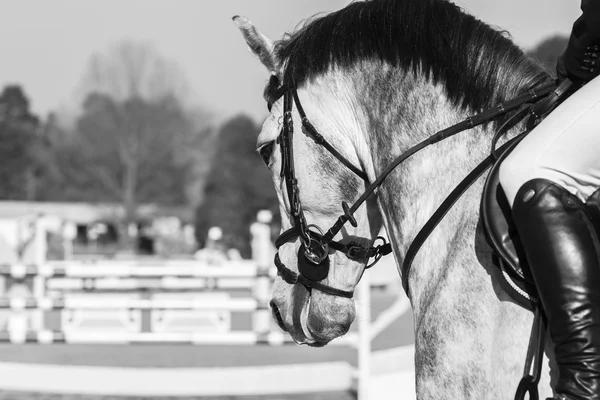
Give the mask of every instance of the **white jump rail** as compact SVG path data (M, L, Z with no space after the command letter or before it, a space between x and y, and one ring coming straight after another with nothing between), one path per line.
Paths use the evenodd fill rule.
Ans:
M149 290L170 291L179 291L186 290L191 291L214 290L246 290L254 288L257 282L257 278L189 278L171 277L167 276L165 277L127 278L51 278L46 281L45 287L49 290L70 291L88 291L93 290L102 291L102 290L115 292L124 291Z
M16 298L0 298L0 309L22 310L27 309L57 310L68 309L97 310L128 309L152 310L163 309L186 310L193 310L247 312L258 310L269 310L269 303L250 298L211 299L210 303L197 299L149 299L97 298Z
M275 272L271 270L266 272L253 261L232 261L222 265L203 265L197 261L187 261L167 262L156 265L146 265L140 262L104 261L91 263L71 261L66 262L58 261L48 262L38 265L0 265L0 275L6 275L18 280L27 276L45 277L104 278L116 277L121 278L160 278L169 277L192 278L254 278L264 276L274 276Z

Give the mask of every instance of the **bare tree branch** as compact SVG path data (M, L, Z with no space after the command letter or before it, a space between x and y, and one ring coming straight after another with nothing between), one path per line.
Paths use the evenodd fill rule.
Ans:
M187 85L179 68L173 63L165 59L150 44L127 41L116 44L104 53L95 55L91 60L81 85L87 100L82 114L78 121L80 149L87 159L95 161L89 164L90 176L105 190L123 201L127 221L133 221L140 196L154 195L153 200L171 202L185 197L186 167L191 164L190 145L199 143L197 135L213 131L197 129L199 118L194 118L183 107ZM189 167L191 172L203 169Z

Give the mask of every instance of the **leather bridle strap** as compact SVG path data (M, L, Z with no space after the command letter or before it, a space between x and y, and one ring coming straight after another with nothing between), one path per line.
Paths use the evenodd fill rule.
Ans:
M328 149L333 155L356 174L366 180L366 175L346 159L319 134L307 118L301 105L295 85L290 85L284 93L284 121L280 139L282 158L281 176L285 181L291 213L294 220L294 226L280 235L276 242L277 248L299 236L303 244L300 249L305 259L319 269L316 273L310 272L308 277L304 276L309 270L300 269L301 273L296 273L284 266L277 253L275 263L283 279L290 284L300 283L307 287L338 296L352 297L352 292L330 287L318 282L327 276L329 266L328 255L329 248L342 251L350 258L360 258L375 257L377 262L381 255L391 253L391 247L388 243L381 246L367 248L352 244L344 245L333 240L335 236L348 221L356 228L357 223L353 215L359 208L397 166L417 152L430 145L450 137L458 133L490 121L515 109L525 103L530 102L552 91L556 86L553 81L536 88L530 89L527 93L468 118L431 136L410 148L399 156L389 165L380 174L350 208L346 202L342 202L343 213L329 230L324 235L309 230L302 210L294 168L293 155L293 130L292 109L295 101L303 126L314 141ZM426 231L433 230L457 199L487 167L485 160L455 189L442 205L435 214L439 218L426 227ZM416 252L427 237L420 236L423 242L417 242L415 254L409 253L408 269ZM321 250L321 254L315 254L311 244L316 244ZM408 276L409 270L403 275ZM493 155L487 159L493 159Z
M293 99L291 92L288 90L284 92L284 118L282 130L280 134L280 146L282 158L282 162L280 176L284 179L290 208L290 212L294 221L294 226L298 227L299 236L305 240L309 239L307 231L308 231L307 224L301 206L299 198L299 191L295 174L294 160L293 155L293 119L292 115Z
M294 221L293 227L280 235L276 242L278 248L284 243L299 237L308 251L311 243L319 243L336 250L342 252L352 259L367 259L371 257L380 257L391 252L391 246L386 244L376 247L364 247L354 243L344 244L331 240L326 242L322 240L322 235L310 230L304 215L299 197L299 191L295 172L293 154L293 137L294 131L293 127L292 110L295 103L307 135L313 139L316 143L326 148L332 155L364 181L368 180L366 173L356 167L320 135L308 119L299 99L296 86L286 86L283 92L284 100L283 108L284 114L283 119L283 125L279 140L282 157L282 163L280 175L285 181L291 216ZM345 202L343 203L344 211L348 210ZM324 249L321 256L327 256ZM310 239L318 239L313 241Z
M308 120L299 102L297 92L294 87L288 87L283 93L284 97L283 112L283 125L278 139L280 146L282 162L280 176L285 181L291 216L293 220L293 227L280 235L275 242L278 249L284 244L300 236L301 245L298 251L299 269L297 273L284 266L277 252L274 260L280 276L289 284L299 283L309 289L315 289L328 294L349 298L353 297L353 291L338 289L319 282L327 276L329 269L329 248L343 252L349 258L357 260L367 259L374 257L375 261L372 265L391 250L390 246L364 247L352 242L346 245L336 241L323 242L322 237L322 231L317 227L319 233L312 231L305 218L299 196L299 190L295 172L293 154L293 124L292 111L295 100L306 132L318 144L323 146L345 165L361 178L366 180L366 174L354 166L327 142L316 130Z
M335 288L321 283L317 281L310 280L302 275L291 270L284 265L281 261L278 252L275 256L274 261L280 275L285 282L292 285L298 283L302 284L306 287L315 289L325 293L340 297L351 298L353 297L353 291L347 291Z
M493 138L490 155L480 162L452 191L440 205L436 211L431 216L415 237L409 247L404 258L403 264L401 269L402 273L402 283L405 291L409 296L409 287L408 280L414 259L426 240L456 202L473 183L498 160L500 156L511 144L517 140L521 140L527 132L523 132L508 141L499 148L496 148L496 144L501 136L505 134L510 127L514 126L520 122L528 115L525 111L529 111L532 107L532 103L526 103L517 110L514 115L507 119L498 129ZM533 129L528 125L527 131Z
M365 172L355 166L340 153L329 143L325 139L316 129L309 120L301 104L296 87L292 86L291 88L294 100L304 128L306 129L308 136L318 144L324 147L336 158L356 175L365 181L369 181Z
M496 154L490 154L473 169L453 190L440 205L421 229L411 243L404 258L403 264L401 269L402 275L402 284L406 294L410 297L408 280L414 259L429 236L456 202L468 188L492 166L496 160ZM502 154L515 140L523 138L521 134L510 140L497 149L498 154Z
M330 241L352 217L353 214L362 204L383 182L392 171L401 163L414 154L426 147L448 138L456 134L483 124L499 116L507 113L517 108L523 104L537 99L549 93L556 88L556 83L553 81L532 89L526 93L506 102L485 110L483 112L467 118L459 123L442 130L410 148L399 156L389 165L384 170L351 207L344 206L344 214L340 216L334 225L327 231L323 237L324 242Z

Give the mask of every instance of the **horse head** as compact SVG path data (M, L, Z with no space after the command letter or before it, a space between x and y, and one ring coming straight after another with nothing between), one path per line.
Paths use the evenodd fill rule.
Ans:
M332 72L311 81L296 82L290 72L286 71L286 59L278 53L278 45L261 33L245 18L236 16L234 20L241 31L251 51L267 69L271 76L265 91L265 99L271 111L257 140L257 150L270 171L277 192L282 220L282 234L277 242L279 250L275 261L280 273L275 283L271 305L274 318L282 329L290 334L296 342L316 346L321 346L346 333L355 317L355 308L352 294L364 271L369 256L378 256L371 246L381 228L380 213L373 198L368 199L349 215L346 208L356 201L374 175L374 167L370 162L369 149L361 131L364 127L357 105L353 82L342 74ZM339 223L340 216L351 219ZM341 226L331 230L337 223Z

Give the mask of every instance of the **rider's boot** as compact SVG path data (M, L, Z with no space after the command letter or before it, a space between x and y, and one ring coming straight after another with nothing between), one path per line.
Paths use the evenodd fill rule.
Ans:
M577 400L600 400L600 246L597 235L585 210L585 206L577 197L550 181L542 179L534 179L524 184L518 191L513 207L513 218L546 315L560 375L554 389L558 399Z

